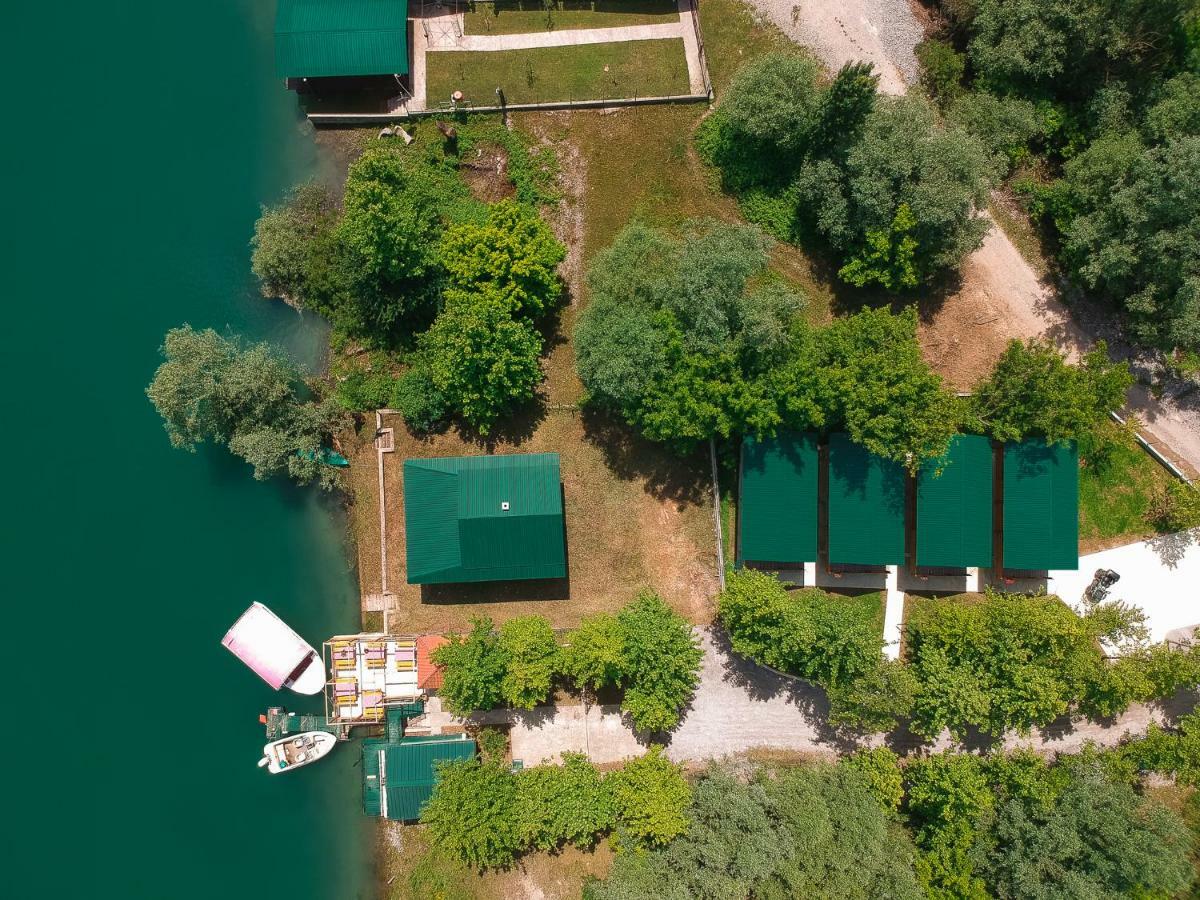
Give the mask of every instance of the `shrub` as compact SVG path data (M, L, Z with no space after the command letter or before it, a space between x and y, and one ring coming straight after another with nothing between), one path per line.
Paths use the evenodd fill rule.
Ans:
M626 674L625 635L624 628L615 616L605 613L582 618L580 625L570 636L566 646L562 650L562 669L581 687L598 690L608 686L620 686Z
M421 813L421 822L428 826L437 845L465 863L481 869L508 866L522 849L521 823L518 817L518 787L512 773L502 765L471 760L439 765L437 786Z
M436 430L445 420L449 413L447 400L433 382L428 372L423 367L417 366L408 370L395 380L389 405L400 411L409 430L415 433L425 433Z
M965 56L946 43L936 39L926 39L916 46L916 55L921 67L921 81L929 95L944 104L954 100L962 91L962 83L965 70Z
M605 781L611 793L620 834L635 846L648 847L663 846L685 831L688 823L687 812L691 798L691 791L680 768L663 756L661 746L654 745L646 755L629 760L622 769L609 775Z
M484 727L479 730L475 738L479 746L480 756L484 762L491 762L502 763L508 751L508 735L503 731L494 727Z
M820 86L821 66L816 59L806 54L794 53L768 53L741 68L732 81L721 107L725 119L734 130L759 143L791 154L803 150L812 132L821 96Z
M1043 133L1042 121L1034 104L1026 99L1011 97L999 97L986 92L972 92L953 102L948 111L949 118L981 141L988 151L998 158L1004 170L1010 170L1029 157L1031 143Z
M702 655L697 638L688 622L669 608L657 594L645 591L633 602L621 610L617 618L624 634L625 670L623 708L637 730L652 732L670 730L678 723L681 711L689 701L699 681L699 671Z
M558 849L566 843L583 848L591 846L599 836L612 828L615 816L612 795L605 787L602 776L583 754L564 753L562 766L543 765L523 770L517 774L517 817L522 848L545 851Z
M842 764L854 770L862 775L870 790L886 811L895 813L904 799L903 781L897 755L885 746L871 749L860 750L844 758Z
M506 660L506 669L501 685L501 696L511 705L520 708L531 709L548 698L553 680L559 669L559 649L549 622L543 617L534 615L512 619L502 624L499 634L499 647Z
M339 382L336 394L337 401L347 410L353 412L366 412L389 407L397 387L397 379L387 373L369 373L355 370Z

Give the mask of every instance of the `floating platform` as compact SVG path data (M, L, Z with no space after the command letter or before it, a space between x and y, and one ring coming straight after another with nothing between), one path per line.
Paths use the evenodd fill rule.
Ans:
M332 734L339 740L348 740L350 736L350 727L344 724L332 723L323 715L303 714L290 712L280 707L270 707L265 715L259 717L265 728L267 741L274 741L291 734L307 731L323 731Z

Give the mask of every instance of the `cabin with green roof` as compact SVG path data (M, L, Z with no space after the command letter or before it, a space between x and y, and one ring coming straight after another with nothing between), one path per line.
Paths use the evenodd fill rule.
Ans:
M1076 443L1048 445L1040 440L1005 444L1003 456L1003 524L1002 563L1004 570L1041 571L1078 568L1078 526L1079 472L1078 453Z
M915 550L916 566L926 568L990 568L993 563L993 499L994 453L990 439L975 435L956 435L944 457L924 461L917 475Z
M406 460L403 467L407 578L409 584L435 584L565 578L567 574L565 528L559 458L557 453L546 453Z
M287 79L408 74L409 68L407 0L278 0L275 29L275 55L277 76Z
M782 567L816 561L818 540L818 445L816 435L811 433L783 433L776 437L759 440L750 437L744 438L741 454L737 538L737 562L743 564Z
M905 555L905 516L906 472L899 463L879 457L854 442L844 433L834 433L829 440L828 508L828 560L831 565L885 566L903 564Z

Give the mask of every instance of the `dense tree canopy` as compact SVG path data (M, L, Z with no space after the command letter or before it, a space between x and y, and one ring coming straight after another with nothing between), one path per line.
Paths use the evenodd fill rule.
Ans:
M447 643L434 650L432 659L444 671L442 688L438 692L450 710L464 716L476 710L488 710L499 704L503 696L503 685L509 661L508 653L493 630L492 620L485 618L476 618L468 635L450 635Z
M726 188L740 195L746 215L783 239L802 242L818 234L841 261L840 277L859 286L878 284L890 291L910 289L942 269L952 267L980 243L987 224L975 215L997 170L980 142L956 126L940 124L931 106L919 97L876 97L875 78L865 64L846 66L830 82L822 82L807 55L767 54L740 71L720 107L699 132L700 152L720 170Z
M688 622L672 610L656 593L646 591L618 613L617 620L623 632L624 664L620 682L624 687L622 707L638 730L653 732L668 731L676 726L699 681L699 671L702 655L697 638Z
M1033 437L1053 442L1085 439L1112 411L1124 407L1126 391L1133 382L1126 363L1110 363L1104 341L1085 355L1078 365L1068 364L1052 343L1030 339L1027 343L1011 340L990 376L977 389L971 401L971 411L978 427L999 441L1019 441Z
M303 484L316 481L326 488L337 486L336 472L321 461L318 455L333 434L345 424L343 411L336 403L302 398L307 392L295 367L281 354L264 343L248 346L208 329L198 331L187 325L168 331L161 352L164 358L146 392L162 419L173 446L190 450L207 441L223 444L254 467L255 478L265 479L284 472Z

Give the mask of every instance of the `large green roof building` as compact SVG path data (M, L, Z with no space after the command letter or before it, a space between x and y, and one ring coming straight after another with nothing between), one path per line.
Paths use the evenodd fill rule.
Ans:
M407 0L279 0L276 14L275 37L276 73L281 78L301 78L406 74L409 70L408 47Z
M558 454L548 453L407 460L404 465L404 501L408 584L428 584L565 578L566 574L565 526Z
M844 433L834 433L829 440L828 512L828 559L831 564L875 566L904 564L905 548L905 510L906 476L904 468L896 462L879 457L854 442Z
M916 520L916 564L922 567L991 568L993 560L993 494L994 452L989 438L973 435L956 435L944 457L924 462L917 477Z
M1073 443L1048 445L1039 441L1028 441L1023 443L1005 445L1003 460L1003 568L1013 570L1037 571L1078 568L1078 517L1079 475L1077 446Z
M758 440L746 437L742 447L738 514L738 563L793 564L816 561L818 538L818 447L816 434L785 433L773 438Z
M439 763L473 759L476 744L464 734L398 738L394 741L386 738L365 738L362 745L363 803L364 814L402 821L413 821L419 818L422 808L431 797L437 781L437 767Z

